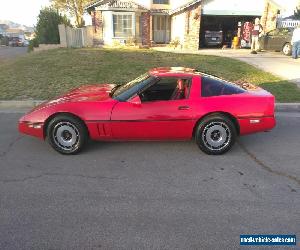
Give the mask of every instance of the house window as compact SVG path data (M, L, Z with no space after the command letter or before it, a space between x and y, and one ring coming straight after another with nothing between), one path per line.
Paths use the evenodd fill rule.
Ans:
M153 0L153 4L169 4L169 0Z
M157 16L156 19L156 30L165 30L166 28L166 16Z
M133 35L133 18L132 14L113 14L113 23L114 37L132 37Z

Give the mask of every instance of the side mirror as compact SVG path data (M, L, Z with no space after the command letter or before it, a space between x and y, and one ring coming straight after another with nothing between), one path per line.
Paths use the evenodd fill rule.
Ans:
M127 102L129 102L135 105L136 106L141 106L141 100L139 96L140 95L137 95L133 97Z

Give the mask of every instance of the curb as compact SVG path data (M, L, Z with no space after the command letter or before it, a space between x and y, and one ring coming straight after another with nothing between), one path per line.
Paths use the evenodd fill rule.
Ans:
M300 103L276 103L275 106L275 110L278 112L300 112Z
M32 108L40 104L45 101L39 100L28 100L22 101L17 100L13 100L11 101L0 101L0 108L3 109L14 109L25 108L23 109L29 108L27 109Z
M7 110L7 109L11 110L20 109L29 109L34 107L38 105L43 102L45 101L41 100L28 100L24 101L14 100L12 101L0 101L0 109ZM300 103L276 103L275 106L275 110L278 112L300 112Z

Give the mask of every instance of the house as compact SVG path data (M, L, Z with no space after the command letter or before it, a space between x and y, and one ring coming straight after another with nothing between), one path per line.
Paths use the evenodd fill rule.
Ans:
M276 18L281 6L272 0L198 0L96 0L85 7L92 19L94 37L94 44L104 44L113 45L117 43L129 43L134 42L145 46L149 46L159 44L166 44L172 41L177 40L183 48L196 50L203 45L204 38L206 30L222 30L224 37L229 40L233 38L238 27L238 22L253 21L257 17L261 18L263 26L268 31L276 26Z
M0 24L0 35L5 36L6 36L6 30L10 27L6 24Z
M297 9L300 10L300 0L290 0L289 4L285 6L284 7L281 11L279 16L277 20L277 27L295 27L299 25L300 24L300 20L294 16Z
M17 37L24 36L24 30L19 28L8 28L6 31L7 36L12 37Z
M0 26L0 35L3 36L5 35L5 33L4 29Z

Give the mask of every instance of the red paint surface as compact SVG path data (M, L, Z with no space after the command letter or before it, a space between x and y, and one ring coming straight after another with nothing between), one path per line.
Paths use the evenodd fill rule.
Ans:
M192 138L193 130L197 122L205 116L212 113L218 112L225 113L235 118L239 125L239 130L241 135L270 130L275 126L274 109L274 98L271 94L264 90L259 88L253 91L248 91L242 94L218 96L212 97L201 97L201 75L194 73L192 69L168 68L160 68L149 71L150 74L158 76L187 77L192 78L192 83L189 98L185 100L177 100L146 102L141 104L137 104L130 102L120 102L111 98L108 93L115 85L103 84L83 86L57 98L48 102L43 103L21 118L19 124L19 132L41 138L45 138L44 124L55 115L59 113L66 113L75 115L86 123L91 139L96 140L183 140ZM43 125L40 129L28 127L28 123L33 124L39 123ZM253 124L249 123L251 119L260 119L259 123Z

